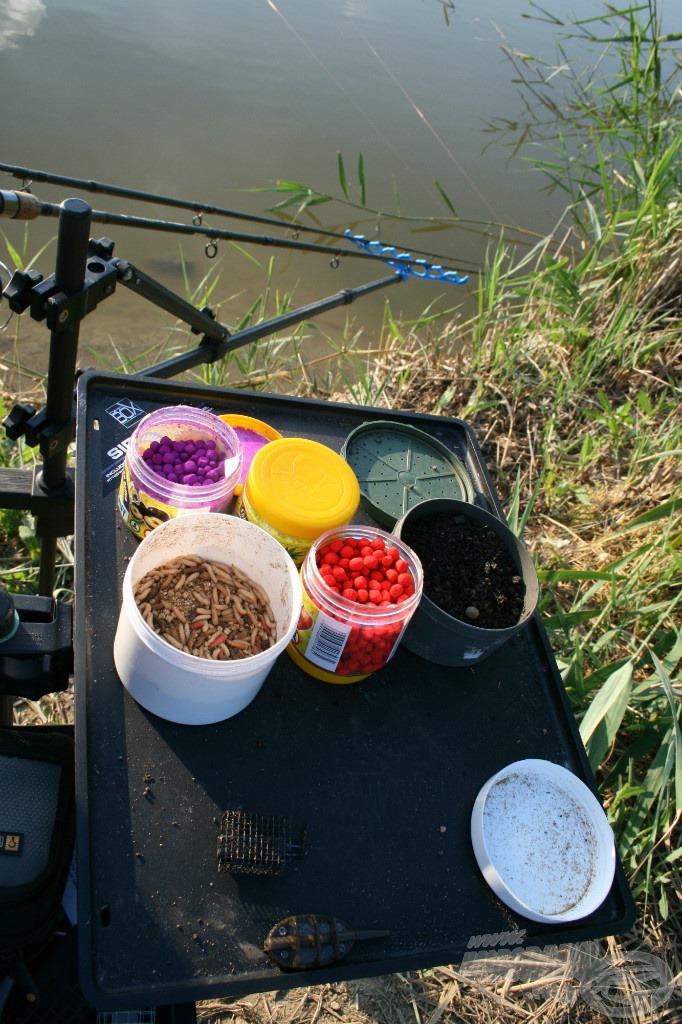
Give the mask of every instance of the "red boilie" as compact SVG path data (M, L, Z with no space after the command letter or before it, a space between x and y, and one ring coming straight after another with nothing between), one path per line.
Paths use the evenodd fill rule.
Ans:
M316 566L325 586L348 601L365 606L363 612L372 614L374 610L398 607L413 596L415 587L409 564L402 556L398 548L380 537L368 538L347 537L334 539L316 550ZM404 626L404 617L400 616L392 622L352 626L335 672L342 675L368 674L381 668L388 658ZM334 614L339 621L344 621L342 614Z

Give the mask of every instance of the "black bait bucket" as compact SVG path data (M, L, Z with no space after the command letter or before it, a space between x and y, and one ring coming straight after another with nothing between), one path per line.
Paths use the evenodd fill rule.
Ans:
M430 662L445 666L464 667L473 665L483 660L509 639L522 630L535 611L539 595L539 585L536 571L529 553L513 532L498 518L475 505L455 499L435 499L422 502L407 511L396 523L392 533L411 546L421 558L424 569L424 591L421 601L410 622L402 642L408 650ZM428 551L419 550L424 547L423 537L432 545L436 540L436 526L442 527L443 523L452 522L452 536L445 543L458 545L460 558L455 557L455 563L465 560L467 541L457 538L458 528L465 524L469 530L472 525L482 533L493 534L496 547L508 555L514 570L514 577L522 602L516 622L503 628L485 628L475 623L478 618L484 618L473 603L466 608L470 620L460 619L446 611L429 597ZM439 551L443 551L441 538L438 543ZM417 531L422 540L415 541Z

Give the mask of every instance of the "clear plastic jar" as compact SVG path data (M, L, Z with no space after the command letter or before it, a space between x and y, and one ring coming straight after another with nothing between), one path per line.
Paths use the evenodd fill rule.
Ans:
M119 492L118 505L122 518L137 537L142 538L163 522L189 512L225 512L229 506L240 476L242 461L241 445L234 430L225 422L210 412L192 407L174 406L156 410L143 418L136 427L128 445ZM225 455L223 474L216 483L194 486L168 481L149 467L142 456L154 441L160 442L165 436L174 441L199 441L213 442L218 453Z
M392 535L374 527L352 525L326 532L311 547L301 568L303 606L297 629L287 651L297 665L312 676L333 683L352 683L365 678L385 665L393 655L412 616L420 602L423 586L423 575L420 560L410 548ZM327 587L317 564L318 552L336 540L344 541L349 537L368 540L381 539L387 549L397 547L400 559L407 563L406 569L413 581L414 593L397 603L383 606L369 602L361 603L347 598Z

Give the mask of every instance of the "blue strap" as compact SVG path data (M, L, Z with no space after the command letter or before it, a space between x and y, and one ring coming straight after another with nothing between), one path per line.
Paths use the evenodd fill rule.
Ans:
M460 285L465 284L469 279L468 275L461 276L455 270L444 270L441 266L431 264L422 259L414 259L408 252L399 253L393 246L385 246L377 240L370 241L362 234L355 235L347 228L345 234L348 239L361 249L370 254L382 258L386 264L396 270L403 278L410 276L428 280L439 281Z

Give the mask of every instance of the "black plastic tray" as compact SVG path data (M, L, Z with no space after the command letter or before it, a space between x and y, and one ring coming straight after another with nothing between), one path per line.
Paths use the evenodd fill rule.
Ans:
M127 694L116 675L112 653L124 570L138 543L116 513L117 473L125 441L141 414L160 406L181 403L252 415L271 424L285 436L308 436L339 450L349 432L374 416L409 423L429 432L460 456L476 485L476 500L502 514L473 432L458 420L89 372L78 383L76 570L76 701L80 971L84 992L97 1008L110 1009L181 1002L385 974L459 961L477 936L526 928L526 945L574 942L629 930L635 909L620 863L609 898L591 917L558 929L519 919L496 898L477 869L470 841L470 814L482 783L503 766L524 757L546 758L570 768L594 790L594 782L557 667L538 616L521 633L476 667L455 669L431 665L401 648L385 670L357 685L333 686L306 676L283 654L254 702L236 717L211 727L171 725L140 708ZM216 824L226 808L289 816L294 829L307 826L308 854L275 879L236 877L217 873ZM390 929L390 939L357 943L342 965L313 972L281 974L262 953L264 937L275 922L294 913L333 914L357 929Z

